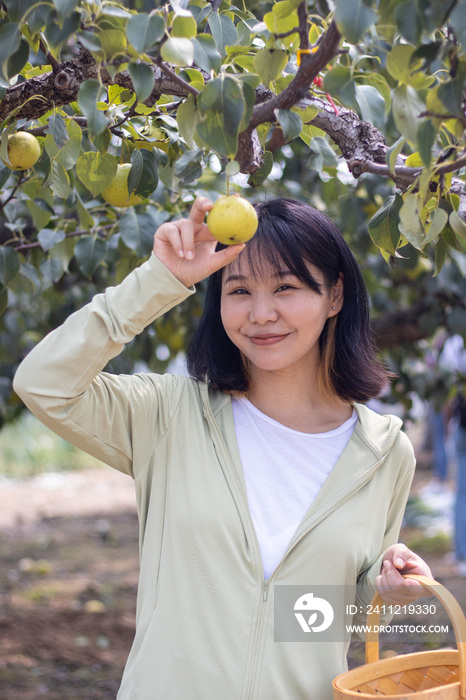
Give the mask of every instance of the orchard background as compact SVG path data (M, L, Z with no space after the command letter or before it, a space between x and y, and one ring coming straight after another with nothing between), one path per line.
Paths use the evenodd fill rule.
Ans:
M0 516L0 682L2 697L29 700L44 696L54 700L109 700L115 696L134 632L138 530L133 491L129 478L94 463L32 421L22 404L11 389L17 363L41 338L97 292L117 283L150 254L154 231L162 222L185 214L198 193L215 199L229 187L252 201L281 194L303 199L329 214L342 231L362 268L370 296L372 322L382 357L398 375L386 400L398 403L408 419L421 400L437 407L464 385L464 377L443 372L435 363L439 345L448 334L466 335L466 151L465 146L466 0L184 0L174 1L0 0L0 427L0 476L3 501ZM407 420L418 458L418 468L401 538L429 561L435 575L466 607L464 582L443 557L451 547L451 531L445 535L444 520L451 516L451 489L439 494L433 506L420 496L431 475L431 456L415 423ZM110 365L112 371L165 370L183 350L203 305L203 284L197 294L149 327ZM40 159L28 170L11 170L9 166L8 137L22 130L34 135L40 144ZM128 184L137 206L111 207L102 196L123 164L131 167ZM351 658L352 665L363 662L362 650Z
M0 5L0 157L8 164L8 136L23 129L40 141L41 157L31 170L14 170L0 164L0 422L9 421L23 409L10 386L18 362L46 332L105 287L116 283L150 254L153 232L163 221L185 214L198 192L213 198L226 192L226 180L252 202L265 196L285 195L301 198L328 212L344 233L363 270L371 298L373 324L381 353L400 378L393 384L393 397L409 410L414 394L441 402L452 385L437 369L426 371L425 358L438 331L466 335L466 237L465 148L466 2L455 0L279 0L181 0L164 3L153 0L129 0L125 2L69 0L1 0ZM136 366L161 371L183 349L202 306L202 292L158 321L137 339L111 364L114 371L130 371ZM143 201L132 207L110 207L101 196L122 164L130 163L129 189Z

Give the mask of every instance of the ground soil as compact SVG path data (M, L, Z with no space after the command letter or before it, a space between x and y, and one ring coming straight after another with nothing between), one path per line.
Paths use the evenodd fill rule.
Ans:
M0 484L2 505L0 510L0 700L86 700L114 700L133 637L138 566L138 527L132 481L127 477L104 467L65 475L47 475L21 482L4 481ZM451 590L466 611L466 581L456 576L453 567L445 563L443 553L428 556L435 577ZM351 665L361 663L361 648L356 646Z

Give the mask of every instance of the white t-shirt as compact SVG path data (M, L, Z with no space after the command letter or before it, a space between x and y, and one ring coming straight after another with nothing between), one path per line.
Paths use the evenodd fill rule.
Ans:
M269 577L280 561L297 528L348 441L357 422L356 412L338 428L325 433L309 434L290 429L261 412L245 398L232 399L235 430L246 483L248 502L260 548L265 578Z

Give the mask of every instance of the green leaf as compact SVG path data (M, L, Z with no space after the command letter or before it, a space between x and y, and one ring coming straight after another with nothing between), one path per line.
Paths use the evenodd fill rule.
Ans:
M269 151L264 151L263 162L259 169L248 178L248 184L252 186L258 186L263 184L267 178L271 171L273 166L273 154Z
M47 182L51 188L54 195L63 199L67 199L70 193L70 180L68 175L61 163L54 159L51 163L51 170L48 177Z
M189 184L202 176L202 167L201 165L203 152L199 150L191 150L184 153L175 163L174 170L176 177L183 181L183 184Z
M333 96L337 96L347 107L357 110L358 106L355 95L355 84L352 77L352 72L350 67L338 65L330 71L328 71L324 78L324 90Z
M68 139L62 148L58 149L52 134L47 134L45 141L45 148L50 158L54 159L62 165L65 170L69 170L74 167L81 152L82 131L78 124L71 119L67 127Z
M350 43L357 44L365 32L377 19L377 13L362 0L335 0L335 20L339 30L346 40Z
M76 244L74 252L79 267L85 276L90 279L97 268L104 260L107 252L107 245L105 241L94 236L89 236L81 238Z
M170 37L167 41L162 44L161 53L163 60L170 64L181 67L186 66L192 66L194 59L194 47L191 40L184 38Z
M76 33L80 29L81 17L80 12L73 12L65 18L63 25L58 24L55 17L50 17L45 32L48 43L53 48L59 47L61 45L72 35Z
M107 125L107 119L103 113L97 109L97 102L101 100L105 93L99 81L94 79L90 79L83 82L80 87L78 94L78 104L83 114L87 119L87 124L91 135L97 135L103 132Z
M377 247L391 254L395 253L399 245L401 235L398 227L399 223L399 212L403 203L402 197L398 194L388 197L380 209L373 216L368 223L368 229L372 240Z
M101 154L105 154L107 152L111 142L112 135L111 131L106 127L100 134L91 136L91 141L93 144Z
M128 177L127 184L129 195L133 193L137 187L140 181L143 169L144 162L143 157L139 149L134 149L131 155L131 164L132 166L129 172Z
M7 66L7 74L10 79L19 73L23 69L27 62L29 57L30 48L28 43L23 38L20 42L20 45L16 52L11 55L8 61Z
M28 263L22 263L19 273L23 279L27 280L33 292L40 287L40 279L37 270L35 266Z
M218 50L223 57L226 56L226 51L225 47L235 45L238 39L238 32L232 20L226 15L213 12L209 15L208 22L214 40Z
M417 132L423 120L419 115L425 110L425 106L415 90L410 85L402 85L395 89L393 96L393 114L396 126L400 132L408 141L414 150L417 142Z
M76 33L76 39L83 47L92 52L97 52L101 50L102 44L99 35L93 32L84 30Z
M286 142L292 141L300 135L303 126L302 121L299 115L289 110L283 109L274 111L282 130L285 141Z
M57 149L61 149L66 143L69 139L69 135L67 129L66 124L62 116L58 114L54 113L49 117L46 133L51 134L57 147Z
M144 13L139 13L131 16L126 25L126 35L128 40L135 50L140 54L144 53L155 44L162 39L165 29L165 23L162 15L148 15Z
M178 108L176 116L179 130L181 135L190 149L194 149L196 146L197 127L201 119L200 114L197 108L193 96L189 96Z
M395 7L394 17L399 31L404 38L413 43L417 43L422 32L423 27L422 22L422 16L416 0L404 0Z
M46 252L62 241L66 238L65 232L62 230L54 230L45 228L39 232L38 236L38 240L43 250Z
M82 154L78 159L76 166L76 172L78 177L88 190L95 196L104 190L113 180L117 172L117 162L114 156L107 154L102 155L100 152L90 151Z
M66 237L64 240L56 244L49 252L50 257L54 259L59 261L62 267L64 272L69 272L69 262L73 259L74 255L75 240L71 237Z
M453 28L456 37L460 43L463 51L466 51L466 2L459 2L454 8L449 20L452 28Z
M393 173L397 160L398 156L401 152L406 141L405 137L400 137L388 150L386 154L386 163L388 166L391 173Z
M50 220L53 214L53 211L44 199L36 198L33 200L26 200L26 204L31 215L35 228L40 231L46 227Z
M462 250L466 252L466 224L454 209L449 216L449 222L455 234L458 243Z
M8 293L7 289L1 286L0 287L0 315L2 315L6 309L8 305Z
M450 114L462 119L464 117L462 105L464 85L464 77L460 76L450 80L446 81L440 84L437 91L437 95Z
M337 157L327 142L325 138L318 136L313 138L309 146L310 154L308 165L311 169L321 173L324 167L335 167L337 164Z
M60 280L64 272L64 268L62 262L58 259L48 257L42 261L39 267L42 277L41 289L43 290Z
M18 22L4 24L0 28L0 69L1 75L5 80L9 80L8 71L8 62L10 57L19 49L21 38Z
M422 251L425 237L420 216L420 212L422 208L422 204L418 195L407 195L399 212L400 220L400 228L401 232L412 246Z
M221 64L221 56L217 49L212 36L205 34L200 34L195 38L193 39L194 53L194 63L200 68L210 73L213 70L216 74L220 70Z
M438 276L442 269L445 262L448 248L442 236L441 236L435 246L435 265L434 276Z
M119 225L120 236L122 241L129 249L134 251L139 258L143 258L151 252L153 245L153 240L155 227L153 217L147 212L137 214L134 208L130 207L122 214Z
M441 233L446 225L448 221L448 215L446 211L440 208L436 208L433 212L429 226L425 228L427 228L426 237L423 244L423 247L435 240Z
M37 0L4 0L4 4L6 7L10 21L19 22L21 21L25 14L27 12L36 4Z
M293 32L286 37L281 37L280 41L288 46L294 41L297 36L298 31L297 30L299 23L298 15L294 10L284 14L279 2L273 6L272 11L265 14L263 19L267 28L271 34L286 34L289 32Z
M131 78L133 86L139 101L143 102L151 95L155 82L155 76L150 66L144 63L135 63L133 62L128 65L128 72Z
M265 48L258 51L254 59L254 66L261 80L265 87L268 87L271 82L275 82L281 75L288 61L288 56L286 51L280 50L270 50Z
M60 18L64 18L75 10L77 4L77 0L53 0L53 3L57 11Z
M232 160L226 165L225 169L225 173L228 177L232 177L236 175L240 172L240 165L236 160Z
M80 227L85 230L91 230L93 227L95 222L92 216L85 206L78 193L76 193L77 206L77 210L79 221Z
M355 96L361 112L361 118L379 129L383 128L385 121L385 101L376 88L370 85L355 85Z
M158 168L159 162L157 152L156 150L150 151L143 148L140 152L143 162L143 167L139 182L135 189L135 193L144 198L149 197L155 190L159 182Z
M197 132L204 143L216 153L221 156L233 157L237 151L238 139L236 135L230 135L224 127L222 114L213 111L208 113L206 119L197 125Z
M243 94L241 84L233 78L226 75L223 75L209 82L197 98L197 103L200 110L207 113L211 111L221 115L225 131L230 136L236 136L240 127L246 107L246 103Z
M12 171L0 162L0 190L2 190L5 184L11 175Z
M197 33L197 23L190 11L183 11L174 15L172 23L172 36L191 39L195 37Z
M426 167L430 167L431 161L432 149L436 139L437 131L432 120L427 118L420 126L417 133L417 147L423 163Z
M20 266L20 259L18 254L12 247L4 246L0 246L0 283L5 287L10 284L19 272Z
M281 19L287 17L292 12L298 8L302 1L303 0L283 0L277 3L273 8L273 12L277 18Z
M401 83L410 84L412 80L413 73L422 67L422 59L411 60L415 51L415 47L407 44L398 44L391 49L387 56L386 63L386 67L391 76Z

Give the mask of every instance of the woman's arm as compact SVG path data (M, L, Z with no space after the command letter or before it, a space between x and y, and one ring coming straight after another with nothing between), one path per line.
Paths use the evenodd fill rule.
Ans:
M95 296L89 304L69 317L62 326L51 333L27 356L17 371L14 382L14 389L34 414L49 427L70 442L122 471L133 474L133 428L143 421L151 432L150 449L157 438L157 426L162 434L170 415L170 399L175 405L176 399L173 380L167 390L167 377L140 375L128 376L107 374L102 371L108 362L122 351L123 347L154 320L194 292L193 285L235 259L244 247L241 243L216 252L216 242L204 222L205 214L213 205L208 199L199 196L194 203L188 218L163 224L155 233L153 253L148 261L132 272L121 284ZM163 395L164 412L157 410Z
M144 416L149 420L156 421L158 417L153 415L157 396L162 390L164 380L140 375L131 376L106 374L102 371L106 364L122 350L125 344L129 342L157 317L161 315L193 293L178 281L153 254L150 259L131 273L121 284L95 296L91 302L73 314L58 328L45 337L28 355L19 367L14 380L14 389L33 413L50 428L67 440L102 460L123 471L132 473L132 427Z

